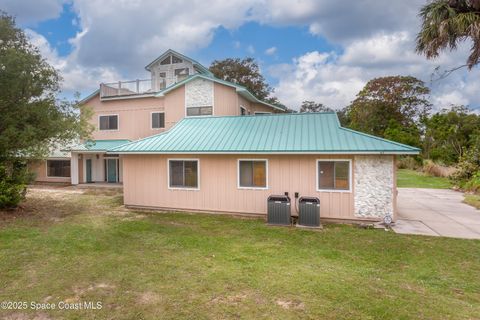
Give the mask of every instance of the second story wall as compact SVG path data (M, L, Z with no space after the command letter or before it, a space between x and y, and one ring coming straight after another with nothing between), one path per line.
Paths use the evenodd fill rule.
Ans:
M97 95L84 105L93 109L93 115L90 122L95 128L92 134L92 139L97 140L124 139L135 140L162 132L165 129L152 129L152 112L165 112L164 99L151 97L147 98L133 99L123 99L119 100L101 101ZM100 130L100 116L118 115L118 125L116 130Z

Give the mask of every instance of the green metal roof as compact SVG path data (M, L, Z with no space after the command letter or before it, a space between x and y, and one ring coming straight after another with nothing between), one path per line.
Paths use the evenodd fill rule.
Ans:
M86 152L101 151L106 151L113 148L118 147L122 145L130 142L130 140L122 139L118 139L120 140L89 140L84 143L74 146L65 150L72 151L80 152L82 151Z
M299 113L297 114L281 114L246 116L205 117L195 117L185 118L171 129L163 133L126 144L109 150L113 153L257 153L315 153L342 154L361 153L365 154L374 153L413 154L419 153L420 149L340 127L336 113Z

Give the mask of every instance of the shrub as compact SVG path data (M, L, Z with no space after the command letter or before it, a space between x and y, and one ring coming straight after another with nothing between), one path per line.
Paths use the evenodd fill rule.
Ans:
M421 166L421 159L420 159L417 157L407 156L403 156L405 157L400 157L397 162L397 168L401 169L405 169L416 170Z
M25 196L28 183L32 180L32 175L28 171L26 166L24 163L14 162L15 163L0 164L0 209L16 207Z
M480 165L479 150L476 148L472 148L465 151L462 156L461 156L457 165L457 169L451 178L459 187L467 189L478 190L478 186L480 181Z
M436 163L431 160L425 160L422 169L422 171L426 174L437 177L448 177L452 176L455 172L456 168L452 167L444 166L440 164Z

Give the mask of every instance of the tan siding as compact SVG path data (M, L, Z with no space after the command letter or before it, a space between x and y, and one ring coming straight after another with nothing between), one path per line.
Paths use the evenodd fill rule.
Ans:
M33 161L35 162L31 162L28 166L30 171L31 172L35 174L35 181L40 182L66 183L70 183L72 178L68 177L48 177L47 174L46 161ZM68 159L60 159L63 160L70 160Z
M249 156L223 155L176 156L172 155L125 155L124 160L124 189L125 205L178 209L266 214L266 200L269 195L287 192L293 197L295 192L299 192L301 196L312 196L319 197L321 202L321 213L323 217L343 219L356 219L353 214L353 192L316 192L316 158L343 158L338 156L331 157L325 156L321 157L312 155L272 155L255 157ZM168 189L167 173L167 158L200 158L200 190L174 190ZM237 188L237 162L238 158L265 158L269 160L268 171L268 190L246 190ZM294 205L291 211L295 212Z
M94 113L90 121L95 129L92 134L92 138L96 140L107 139L126 139L135 140L156 134L165 130L162 129L151 129L151 112L165 112L165 125L167 130L185 116L184 87L180 87L163 97L155 98L156 97L113 100L100 100L98 95L86 103L85 106L92 108ZM99 115L119 114L119 129L115 131L99 131Z
M238 106L237 97L238 96L234 88L220 84L216 83L214 85L214 116L238 115L240 114Z
M185 117L185 87L181 86L167 94L164 98L165 100L165 112L166 129L168 129Z

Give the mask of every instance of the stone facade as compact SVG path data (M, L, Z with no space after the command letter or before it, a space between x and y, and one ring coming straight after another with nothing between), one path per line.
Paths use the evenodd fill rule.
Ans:
M186 108L191 107L213 106L214 94L214 86L213 82L208 80L202 79L196 79L185 84L185 104Z
M354 216L364 218L382 218L387 214L393 216L394 163L393 156L384 155L363 155L354 157Z

